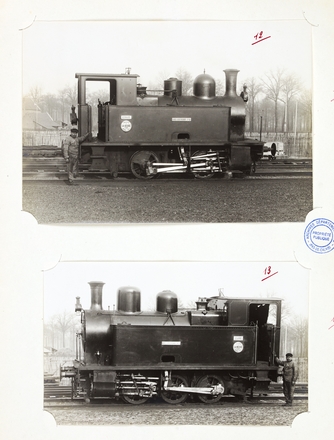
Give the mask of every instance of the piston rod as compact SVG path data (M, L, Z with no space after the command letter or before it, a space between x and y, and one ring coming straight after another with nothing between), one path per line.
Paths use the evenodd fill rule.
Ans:
M220 384L219 384L212 387L183 387L185 386L177 387L164 387L164 391L172 391L177 392L192 393L201 394L216 395L223 394L224 392L224 387Z

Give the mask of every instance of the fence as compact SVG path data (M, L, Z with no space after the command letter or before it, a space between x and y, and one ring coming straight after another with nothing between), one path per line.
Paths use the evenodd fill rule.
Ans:
M58 356L55 354L51 354L53 355L44 355L44 373L47 374L57 377L59 377L60 365L62 365L66 362L68 362L72 363L73 359L75 358L75 354L71 354L64 356Z
M296 382L308 382L308 359L306 358L298 358L294 359L294 361L297 366L298 370L298 381Z
M22 136L22 146L55 146L60 148L63 140L69 135L69 130L59 130L61 131L55 130L29 130L23 131Z

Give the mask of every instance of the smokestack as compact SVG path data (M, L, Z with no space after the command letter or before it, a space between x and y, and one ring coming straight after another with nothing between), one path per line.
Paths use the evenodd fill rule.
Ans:
M228 96L235 97L237 96L236 90L237 84L237 75L239 71L240 70L232 69L228 69L224 70L226 77L226 91L224 96Z
M94 310L96 311L103 310L102 305L102 291L103 285L106 283L100 282L91 282L87 283L91 286L91 305L90 310Z

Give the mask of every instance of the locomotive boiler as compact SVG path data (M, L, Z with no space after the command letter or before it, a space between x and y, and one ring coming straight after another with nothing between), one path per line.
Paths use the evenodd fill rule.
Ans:
M182 82L176 78L170 78L164 81L162 94L147 93L147 88L137 83L138 75L129 73L121 74L93 74L77 73L78 85L78 117L72 105L71 122L79 129L79 137L92 132L92 106L87 103L87 85L91 82L106 82L109 92L108 101L97 103L98 121L97 135L89 137L81 146L80 156L81 164L92 171L108 170L114 178L121 172L131 172L136 178L149 179L162 173L189 173L198 178L212 177L216 173L231 176L234 170L249 174L255 171L256 163L263 156L263 142L245 138L245 102L248 100L246 86L239 97L236 90L238 70L228 68L225 72L226 80L226 91L224 96L216 96L216 82L209 74L200 74L194 79L192 96L182 96Z
M277 381L277 367L274 362L274 354L279 355L281 304L281 299L237 298L221 296L199 297L194 308L178 310L178 298L176 294L168 290L156 294L156 311L141 311L141 293L138 288L130 286L120 287L117 294L117 308L104 310L102 306L103 282L91 282L91 307L84 311L77 296L75 310L81 313L82 330L77 334L76 358L71 366L61 366L60 377L72 377L74 395L89 400L96 398L120 398L130 404L141 404L150 399L160 398L171 404L185 402L189 396L195 396L204 403L218 402L224 395L245 396L248 391L266 392L271 381Z

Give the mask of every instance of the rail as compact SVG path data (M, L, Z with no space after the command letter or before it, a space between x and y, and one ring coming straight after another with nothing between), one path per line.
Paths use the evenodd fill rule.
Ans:
M40 179L47 180L55 180L53 179L63 180L67 180L67 165L62 155L61 149L57 147L44 146L38 147L23 147L23 160L22 164L23 180L36 180ZM312 159L307 159L285 158L280 158L273 161L263 159L258 162L256 171L253 177L265 176L284 175L311 176L312 172ZM97 175L105 175L110 177L110 172L105 170L88 170L89 165L85 164L79 164L79 175L83 177ZM119 173L129 175L132 177L130 173Z
M58 382L56 383L44 383L44 399L46 402L59 401L66 401L73 400L72 391L72 386L70 385L63 386ZM283 393L282 384L275 383L271 383L268 391L264 392L258 393L254 389L253 399L273 398L283 398ZM295 389L295 399L303 399L307 398L308 394L308 383L297 383ZM82 401L82 398L75 398L74 400L78 401Z

